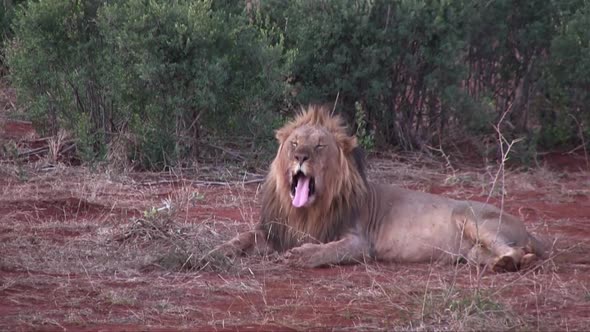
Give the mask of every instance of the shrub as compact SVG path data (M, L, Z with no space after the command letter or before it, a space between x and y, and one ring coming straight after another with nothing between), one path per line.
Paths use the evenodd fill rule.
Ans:
M43 134L56 134L59 128L63 128L88 137L80 142L87 142L88 146L80 146L83 150L88 149L98 152L105 143L110 126L113 110L112 96L107 83L101 80L101 70L105 65L101 56L102 44L95 24L97 8L103 1L79 1L46 0L48 1L30 2L18 11L14 21L15 38L9 43L6 50L7 62L10 68L12 83L17 89L20 100L26 107L38 130Z
M270 141L271 131L282 122L284 110L312 102L337 102L336 109L351 121L365 147L396 145L404 149L418 149L451 141L460 136L495 136L493 125L503 118L502 133L511 139L524 138L522 148L532 160L536 147L551 148L579 144L590 132L590 114L585 110L590 101L590 34L590 5L584 0L476 1L296 0L217 1L161 0L93 0L85 1L49 0L28 2L14 17L14 37L5 49L14 84L37 125L46 133L56 133L62 126L75 135L85 159L103 158L114 136L125 136L129 159L138 161L145 168L161 168L201 154L201 145L209 140L248 137L259 147Z
M537 142L537 124L548 116L533 106L535 97L552 85L551 101L554 113L559 108L571 109L583 104L588 94L585 66L576 72L579 63L587 63L587 8L583 1L564 2L537 0L522 2L503 0L489 2L467 1L387 1L381 0L305 1L262 0L261 11L271 19L259 23L265 26L269 23L285 32L286 48L297 50L292 76L298 92L295 102L334 101L338 95L338 109L353 120L355 113L355 104L360 103L366 111L366 121L375 126L376 142L396 145L406 149L418 148L460 135L495 135L493 125L506 113L504 130L512 137L527 137L527 141ZM543 133L556 132L559 144L565 144L561 129L554 128L551 122L544 124ZM574 120L558 120L559 125L572 132Z
M540 137L543 144L548 147L556 147L588 140L590 133L590 113L587 108L590 103L590 3L584 2L583 6L576 8L564 8L573 11L572 15L563 15L559 33L551 40L550 54L544 73L542 97L539 103L539 108L541 128Z
M21 101L27 105L33 119L43 133L56 133L58 128L66 128L78 138L79 147L89 159L103 158L113 134L128 133L133 137L129 142L130 159L139 161L144 167L160 169L177 161L198 154L199 138L244 135L262 139L270 137L269 123L273 123L274 111L284 100L286 70L289 64L284 61L280 39L271 41L270 35L275 33L251 25L244 10L237 10L238 3L218 3L214 9L211 1L165 1L161 0L93 1L48 0L30 3L18 13L15 23L15 37L7 49L13 83L18 90Z
M148 163L160 167L180 158L198 154L197 139L206 134L221 138L229 134L259 137L270 133L267 123L274 115L272 111L283 98L284 84L282 79L285 75L281 61L282 48L280 44L271 45L264 31L249 24L245 15L228 13L222 8L212 10L210 1L153 1L132 0L106 6L100 13L99 25L105 39L106 48L112 51L110 59L114 69L114 75L108 80L115 85L121 98L120 107L135 115L129 125L133 132L141 133L142 154L139 158Z
M393 144L408 149L419 147L436 137L437 123L444 123L439 117L452 118L450 111L459 107L455 100L464 99L460 87L464 66L458 59L462 54L465 33L460 29L465 23L463 2L435 2L431 3L410 1L350 1L296 1L277 6L275 1L268 1L261 11L267 11L277 26L284 30L287 47L296 48L298 52L293 64L293 76L296 84L301 85L301 91L296 97L296 102L333 101L339 96L337 108L346 114L349 119L355 119L355 103L360 103L366 111L366 121L375 127L375 140L382 144Z
M5 41L9 40L13 35L12 24L15 14L16 10L25 0L13 0L11 1L4 1L0 2L0 76L2 76L4 72L3 68L5 64L3 48Z

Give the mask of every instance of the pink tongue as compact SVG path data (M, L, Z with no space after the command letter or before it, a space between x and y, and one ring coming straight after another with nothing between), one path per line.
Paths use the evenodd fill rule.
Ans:
M300 176L297 185L292 203L293 205L294 206L298 208L303 206L308 201L309 195L309 184L310 180L308 177L304 176Z

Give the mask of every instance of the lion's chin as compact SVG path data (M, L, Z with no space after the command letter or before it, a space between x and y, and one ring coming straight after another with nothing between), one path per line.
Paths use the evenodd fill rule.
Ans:
M315 180L313 176L309 176L300 171L299 171L292 176L291 183L290 193L292 201L292 205L297 208L299 208L311 205L315 199Z

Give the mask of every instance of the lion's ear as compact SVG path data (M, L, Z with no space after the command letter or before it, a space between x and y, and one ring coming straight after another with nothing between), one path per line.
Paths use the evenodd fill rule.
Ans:
M275 131L275 136L276 138L279 142L279 144L283 144L287 138L288 138L292 131L292 127L291 129L290 126L285 126L287 127L284 127Z
M344 153L348 155L352 153L353 151L358 145L356 137L352 136L343 136L341 137L337 137L338 145L340 146Z

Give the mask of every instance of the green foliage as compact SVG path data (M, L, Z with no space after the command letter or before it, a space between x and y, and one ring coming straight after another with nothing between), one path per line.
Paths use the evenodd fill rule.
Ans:
M200 143L206 140L252 138L257 148L268 146L273 129L277 127L292 108L312 102L336 102L336 110L352 121L361 144L367 148L395 145L405 149L420 149L427 145L438 145L462 135L495 137L494 127L502 117L502 133L511 139L522 139L522 154L532 161L536 148L557 148L590 141L590 112L586 111L590 100L590 4L582 0L481 1L295 0L228 1L151 0L27 1L7 29L7 10L0 17L0 28L14 34L5 50L13 82L36 125L50 135L65 127L78 139L79 150L86 161L105 158L113 136L127 136L127 158L146 168L162 168L201 154ZM18 1L9 2L13 13Z
M390 1L383 0L293 1L262 0L261 11L268 16L258 24L276 27L284 32L286 48L298 50L292 69L293 84L298 87L295 101L299 103L335 101L338 95L338 109L353 119L356 114L355 103L360 101L366 113L365 120L375 127L376 142L397 145L405 149L420 148L427 144L437 144L448 136L463 135L495 135L493 127L506 112L507 135L526 138L544 146L547 140L536 140L538 122L542 123L542 135L558 130L557 145L568 144L578 140L571 120L560 121L562 129L552 128L555 122L541 122L547 116L532 104L536 96L551 88L551 113L564 108L571 114L573 105L584 105L589 94L585 69L575 71L579 63L587 63L588 5L583 1L566 2L539 0L516 2L510 0L484 1ZM577 115L576 119L587 131L590 126Z
M10 42L6 50L7 62L10 66L12 83L17 88L20 101L27 106L28 111L37 128L43 135L56 134L59 128L64 128L72 132L86 136L78 144L79 149L89 154L89 158L99 157L99 152L104 150L110 115L113 111L110 90L102 87L109 85L101 80L100 72L106 65L101 56L101 43L95 23L98 6L104 1L76 1L48 0L37 2L30 2L18 12L14 22L14 32L16 37Z
M575 8L572 15L564 15L559 18L563 20L559 33L551 40L550 55L544 73L544 83L543 90L545 98L540 104L539 110L542 126L540 134L540 138L544 145L551 147L555 147L582 140L582 134L587 139L590 134L590 113L587 108L590 103L590 3L584 2L582 6ZM565 8L566 13L573 8Z
M13 31L11 26L14 18L16 10L20 4L24 2L24 0L5 0L0 2L0 74L2 76L4 64L5 66L4 59L3 46L6 40L9 40L13 35Z
M196 139L201 137L204 131L217 137L229 134L255 136L268 133L265 122L273 117L272 110L281 99L285 87L281 80L284 73L281 61L282 47L280 43L271 44L267 37L267 32L249 24L245 15L226 12L223 7L213 10L210 1L153 1L131 0L103 7L98 22L108 50L112 50L110 58L113 68L112 82L121 97L120 106L133 114L136 121L130 123L132 131L140 133L141 141L141 156L135 156L147 166L160 168L176 160L198 153Z
M301 103L317 101L334 101L339 94L338 108L353 119L355 112L355 102L359 101L366 109L367 121L375 125L378 141L397 144L407 148L417 147L429 129L420 123L422 116L439 111L443 104L427 102L439 95L446 99L458 85L462 68L456 61L463 43L461 34L449 33L458 29L462 22L457 18L464 5L460 2L434 2L428 9L424 2L406 1L397 2L383 1L309 1L290 2L286 8L279 6L281 13L273 12L275 3L270 0L267 10L271 11L270 17L284 17L284 21L277 21L276 26L284 26L286 45L297 49L298 53L293 66L293 76L303 87L295 99Z
M362 106L360 102L355 102L355 122L357 126L356 134L359 144L367 151L372 151L375 145L374 135L374 131L368 128L368 124L366 120L366 112Z
M41 2L31 2L17 17L15 28L16 37L8 48L8 57L14 83L36 122L51 132L63 126L77 135L84 151L92 150L95 157L104 156L112 133L129 132L135 138L128 150L130 159L138 161L143 167L160 169L181 159L198 155L198 140L209 135L217 137L244 135L267 140L271 131L267 126L274 116L274 111L284 99L286 69L290 64L283 60L283 47L275 32L252 25L243 11L235 11L236 3L217 3L214 9L211 1L83 1L49 0Z

